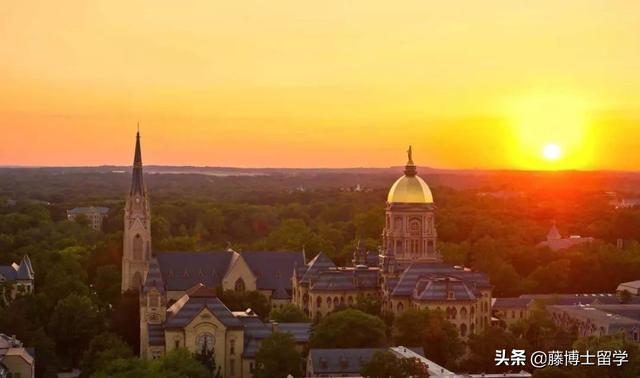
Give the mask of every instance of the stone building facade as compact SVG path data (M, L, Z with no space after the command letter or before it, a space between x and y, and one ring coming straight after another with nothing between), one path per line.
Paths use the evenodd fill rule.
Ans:
M359 298L374 297L381 301L384 311L399 314L410 308L440 310L458 329L463 338L482 330L490 324L491 316L492 287L484 274L461 267L444 264L437 248L437 234L433 196L427 184L417 174L410 147L404 173L391 187L388 194L385 211L385 226L382 232L382 244L375 259L371 257L374 253L357 248L354 252L354 267L338 267L322 252L307 264L296 268L293 279L293 302L301 308L310 316L316 318L325 316L339 306L354 304Z
M29 256L25 254L19 264L13 263L12 265L0 266L0 304L5 304L11 301L18 295L24 294L24 295L33 293L34 289L35 275Z

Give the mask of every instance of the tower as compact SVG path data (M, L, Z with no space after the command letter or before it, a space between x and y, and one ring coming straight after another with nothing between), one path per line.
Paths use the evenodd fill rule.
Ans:
M408 152L408 161L405 167L404 175L395 182L389 191L386 204L385 225L382 237L383 241L381 251L380 262L383 273L389 274L400 273L413 262L440 262L441 258L436 249L437 234L434 219L434 204L432 194L428 186L417 174L417 169L412 159L412 150L410 145Z
M124 214L124 224L121 291L140 289L149 270L149 262L151 258L151 244L150 211L147 191L143 179L142 160L141 155L140 136L139 131L136 135L136 141L131 186L126 199Z

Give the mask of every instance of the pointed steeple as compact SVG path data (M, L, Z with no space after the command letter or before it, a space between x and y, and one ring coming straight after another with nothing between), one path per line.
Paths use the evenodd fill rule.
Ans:
M133 166L132 179L131 187L130 192L131 195L138 194L143 195L145 192L143 179L142 162L140 140L140 135L139 130L136 135L136 142L134 158Z
M411 177L416 176L417 172L416 166L412 159L412 146L410 145L407 151L408 159L404 172L405 175Z

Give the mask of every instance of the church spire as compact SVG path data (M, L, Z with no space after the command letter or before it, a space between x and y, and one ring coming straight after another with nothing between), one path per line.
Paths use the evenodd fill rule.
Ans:
M408 159L407 163L405 167L404 174L409 177L416 176L417 172L416 166L412 158L412 146L410 145L407 151Z
M145 191L144 188L143 178L142 163L140 141L140 134L138 129L136 136L136 141L134 158L133 167L132 180L130 194L138 194L143 195Z

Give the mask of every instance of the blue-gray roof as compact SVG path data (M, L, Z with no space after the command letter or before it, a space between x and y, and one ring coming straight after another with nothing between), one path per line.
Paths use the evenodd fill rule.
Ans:
M249 266L249 267L256 276L257 280L256 284L258 289L263 290L275 290L281 287L290 293L292 289L292 284L291 279L296 265L304 265L304 254L301 252L264 252L246 251L240 253Z
M362 366L371 360L374 354L378 351L384 351L388 349L384 348L360 348L338 349L316 349L314 348L309 350L308 358L311 359L314 374L358 374ZM408 348L424 357L424 351L422 347L416 348Z
M474 294L465 283L466 282L446 277L426 277L418 280L412 297L416 300L447 300L449 297L449 293L453 293L453 298L458 301L470 300L474 300L477 298Z
M212 289L209 289L200 284L188 290L187 293L176 302L167 310L167 318L165 324L165 328L181 328L189 324L202 310L207 309L220 321L227 327L240 327L243 325L224 304L215 295Z
M314 291L342 291L360 289L369 289L376 288L378 283L378 269L370 269L365 267L364 269L357 268L335 270L333 269L320 272L312 282L312 287Z
M256 316L242 316L237 317L244 327L244 344L243 357L248 358L254 358L259 348L260 341L272 334L272 326L264 323Z
M19 265L14 263L13 265L4 266L0 266L0 274L4 277L7 282L11 282L19 280L27 280L25 281L33 280L35 275L30 259L28 255L24 255Z
M487 276L482 273L469 271L446 264L442 263L414 263L407 268L401 275L392 292L392 297L408 297L412 296L421 279L436 281L440 278L448 277L463 282L466 288L459 285L455 289L455 294L459 295L463 298L468 297L469 291L475 295L480 294L478 289L491 287ZM437 292L441 293L441 288L437 284L430 296Z
M149 343L152 346L161 346L165 345L165 338L164 329L163 325L148 324L147 327L148 327Z
M13 266L0 266L0 275L2 275L7 281L11 281L11 282L16 280L17 272L14 268Z
M150 289L155 289L161 293L165 293L165 289L159 264L157 259L153 258L149 264L149 270L146 277L143 289L143 293L147 293Z
M527 307L533 300L529 298L515 297L516 298L510 297L512 298L495 298L492 308L497 310L507 308L520 308Z
M68 210L67 211L68 214L84 214L88 213L97 212L101 214L102 215L107 215L109 211L109 208L105 207L75 207L75 208Z
M312 323L307 323L300 322L298 323L278 323L278 329L279 331L288 333L292 335L297 343L308 343L309 341Z
M234 252L230 251L221 251L217 252L157 252L156 255L165 286L168 291L184 291L199 283L211 288L220 286L222 279L228 270L233 256Z
M323 253L321 252L317 255L307 264L306 269L303 269L299 272L301 275L300 281L303 283L309 283L315 279L319 274L320 272L325 271L331 268L335 268L335 265L331 259Z

